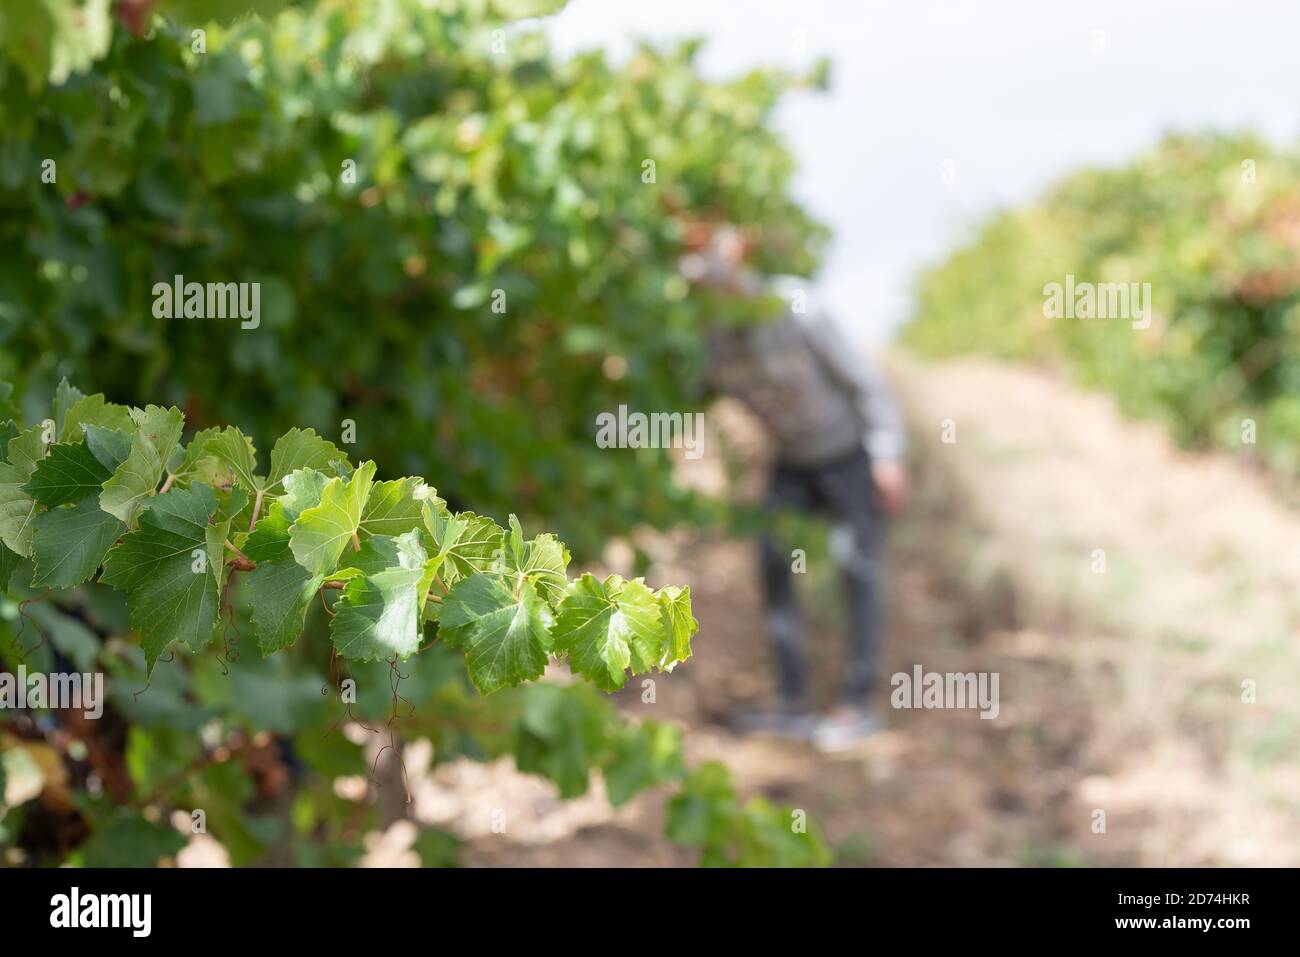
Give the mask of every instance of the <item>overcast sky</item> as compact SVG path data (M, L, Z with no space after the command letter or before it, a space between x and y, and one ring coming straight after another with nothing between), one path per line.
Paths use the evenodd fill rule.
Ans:
M834 61L831 93L791 96L778 120L802 166L796 192L835 232L834 247L821 280L823 294L845 326L865 343L888 338L908 313L912 278L919 266L942 255L985 211L1029 198L1061 174L1080 165L1121 162L1172 129L1253 129L1281 142L1300 132L1300 5L1292 0L783 0L573 0L548 26L558 49L567 51L599 45L625 55L631 37L706 36L710 42L702 62L710 74L725 76L765 62L804 67L824 53Z

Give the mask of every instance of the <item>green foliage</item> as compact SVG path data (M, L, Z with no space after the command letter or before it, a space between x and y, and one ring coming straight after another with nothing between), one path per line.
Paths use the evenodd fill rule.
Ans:
M0 49L24 75L27 89L33 94L39 92L47 82L62 83L74 72L84 70L107 52L112 36L111 0L14 0L0 9Z
M759 268L808 274L823 234L787 194L794 164L768 123L780 95L809 81L769 70L721 83L702 79L694 64L698 43L642 51L620 66L593 52L561 63L534 29L507 21L554 12L559 0L136 0L11 0L0 9L0 375L20 384L21 404L0 385L0 665L48 671L68 664L109 674L109 715L78 730L19 720L21 735L0 731L0 775L22 779L22 802L0 810L0 845L30 863L152 865L181 846L167 816L200 808L234 863L354 864L376 809L340 796L334 782L371 773L360 746L334 725L430 738L437 761L505 756L576 796L598 771L614 804L652 787L682 787L681 732L652 720L630 725L589 685L530 684L556 656L601 689L687 659L695 627L688 588L569 578L570 550L587 557L640 521L662 525L711 514L673 483L666 453L597 450L594 416L617 406L681 410L693 404L708 304L690 295L676 265L692 221L729 220L762 235ZM178 275L197 283L259 283L259 322L166 317L154 305ZM717 794L714 826L690 839L710 859L769 864L751 806ZM427 865L449 863L456 840L426 830L415 848ZM409 477L377 478L376 460ZM437 473L441 496L414 475ZM103 390L85 396L68 379ZM266 809L282 796L288 816Z
M128 533L103 558L103 582L127 593L131 625L139 633L149 671L175 640L198 653L214 640L218 624L223 543L228 525L210 534L218 502L211 488L199 483L192 488L172 490L155 498L141 517L138 528Z
M30 74L11 52L26 43L10 20L0 31L0 181L0 378L27 380L27 395L51 394L59 377L92 382L118 403L174 405L199 430L234 422L262 444L303 422L338 442L345 419L355 423L355 455L393 464L410 475L438 470L443 493L461 509L547 521L583 556L640 520L661 525L712 514L673 483L666 453L600 451L593 442L595 415L612 408L685 409L693 405L708 304L690 295L676 266L690 221L726 219L762 235L760 268L807 273L822 233L787 195L794 162L768 126L779 96L805 79L764 70L724 83L704 80L693 65L698 44L642 50L622 66L595 52L560 63L532 28L510 26L498 44L499 17L548 12L555 2L326 0L290 7L269 22L223 15L274 3L157 3L150 34L117 26L101 55L33 97ZM186 282L260 282L260 325L243 330L238 321L155 316L154 287ZM206 53L192 53L190 26L211 14L230 25L206 24ZM112 510L124 522L135 499L127 486ZM56 181L41 181L46 159L57 163ZM239 458L238 432L229 432L227 454ZM654 182L642 181L646 160L655 163Z
M671 664L667 648L673 643L669 612L670 598L667 592L653 593L641 580L627 581L613 574L602 583L587 573L571 588L558 609L555 637L556 649L568 655L572 672L587 678L603 690L615 691L624 684L629 666L637 674L657 666ZM688 630L694 631L693 619Z
M667 830L670 838L679 843L702 846L706 849L701 861L704 866L767 866L788 867L825 866L829 861L829 854L814 824L804 821L804 827L798 827L801 812L796 809L775 807L761 798L755 798L739 809L727 769L719 762L707 762L686 777L682 791L669 801Z
M1118 169L1084 170L1072 175L1023 208L999 214L982 226L972 241L921 277L917 315L904 332L905 343L928 355L975 352L1066 367L1084 383L1114 392L1127 412L1161 419L1185 443L1242 449L1242 419L1256 419L1259 450L1279 469L1300 470L1300 271L1295 267L1300 249L1300 157L1246 136L1171 136L1151 152ZM1150 283L1153 302L1149 328L1136 328L1126 319L1057 319L1044 316L1045 284L1064 282L1069 273L1079 282Z
M11 440L5 467L28 478L20 488L30 505L22 520L35 536L13 534L16 553L34 555L32 584L69 587L87 579L103 564L102 582L126 593L131 625L140 635L148 673L175 641L199 653L224 629L223 593L229 573L254 573L251 614L259 647L267 654L292 645L301 631L306 608L321 590L337 592L329 630L339 656L364 661L406 659L421 649L426 620L435 620L439 638L467 654L469 675L483 694L540 677L554 650L571 655L574 669L607 690L617 690L627 676L676 663L667 648L688 645L696 626L683 590L653 592L642 582L610 578L603 586L588 575L571 584L566 573L568 549L549 533L527 540L513 515L509 532L482 516L452 513L421 477L376 483L374 461L353 467L335 447L303 432L291 432L276 445L270 478L258 474L257 449L235 428L199 433L200 449L179 446L184 418L178 409L129 409L132 429L115 440L120 454L100 460L92 451L98 440L41 443L38 425ZM448 587L439 572L471 526L478 554L455 569L455 584ZM348 474L327 476L315 467L327 465ZM166 471L167 459L180 463L180 474Z
M90 839L78 850L77 857L82 866L93 868L111 868L153 866L162 858L177 853L185 844L185 837L165 823L151 822L139 815L125 810L118 810L107 815Z
M32 536L32 521L36 511L36 501L25 491L40 459L44 456L47 446L42 427L37 426L18 434L9 440L4 460L0 462L0 538L8 549L22 556L30 555Z

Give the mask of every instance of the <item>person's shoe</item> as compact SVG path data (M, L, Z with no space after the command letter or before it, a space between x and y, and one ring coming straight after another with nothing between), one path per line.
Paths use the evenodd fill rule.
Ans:
M851 750L883 731L885 727L883 722L875 713L864 708L844 708L836 711L819 722L812 734L812 743L817 750L826 753L837 753Z
M762 709L745 712L739 715L734 722L737 729L747 734L763 734L792 740L807 741L817 726L819 718L813 712L796 707L780 707L769 709Z

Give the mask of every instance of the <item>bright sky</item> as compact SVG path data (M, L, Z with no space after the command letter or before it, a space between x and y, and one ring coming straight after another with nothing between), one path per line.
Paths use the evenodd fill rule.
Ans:
M706 36L710 41L702 64L712 75L727 76L763 62L806 67L823 53L834 61L831 93L792 96L778 119L802 165L796 192L836 233L820 290L846 328L864 343L885 340L907 316L912 278L920 264L939 258L987 210L1030 198L1059 175L1080 165L1122 162L1170 129L1252 129L1280 141L1293 140L1300 127L1299 5L1290 0L717 0L573 0L549 25L559 51L598 46L625 54L630 37Z

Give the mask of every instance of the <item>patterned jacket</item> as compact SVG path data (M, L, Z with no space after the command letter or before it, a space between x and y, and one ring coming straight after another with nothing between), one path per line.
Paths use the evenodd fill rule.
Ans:
M905 434L892 392L883 375L845 341L832 319L818 309L801 314L791 311L775 322L744 328L717 328L709 336L709 380L715 388L740 400L759 417L778 445L778 458L785 465L810 468L840 460L863 448L873 460L900 459L905 449Z

